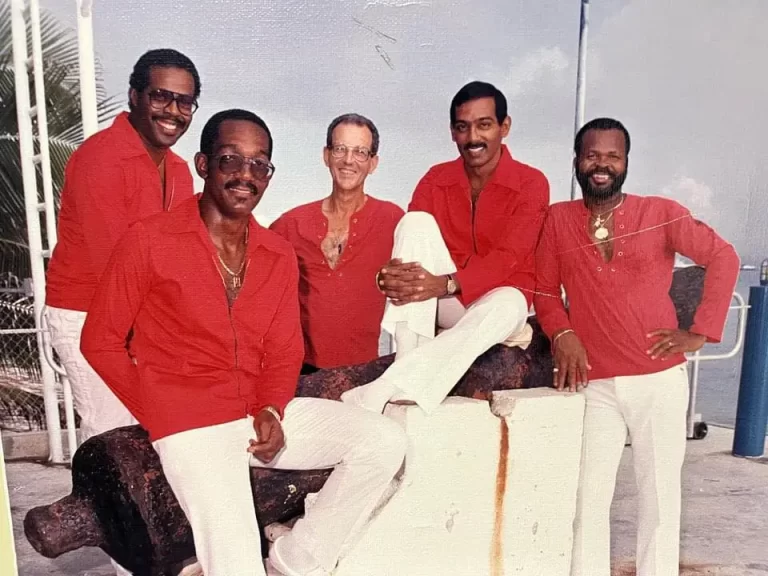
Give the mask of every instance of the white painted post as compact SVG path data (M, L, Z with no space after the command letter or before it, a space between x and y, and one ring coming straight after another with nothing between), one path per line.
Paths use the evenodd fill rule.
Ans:
M45 275L39 209L40 204L37 183L32 122L31 117L33 113L30 103L29 80L28 70L34 63L28 59L24 0L11 0L11 11L16 104L19 133L20 160L21 164L31 265L38 350L42 379L45 411L50 450L50 460L55 463L64 463L55 376L52 368L45 360L43 339L39 320L45 300Z
M92 7L92 0L76 0L77 8L77 15L80 85L82 118L84 138L87 138L98 131L96 83L95 64L93 42Z

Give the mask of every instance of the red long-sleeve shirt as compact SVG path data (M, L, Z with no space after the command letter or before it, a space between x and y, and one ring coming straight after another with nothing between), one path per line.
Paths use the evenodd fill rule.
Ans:
M82 334L81 349L86 359L155 440L177 432L223 423L254 414L269 404L281 411L294 396L303 354L297 290L298 268L293 250L285 240L251 220L245 277L241 290L231 309L228 305L224 283L217 266L217 253L199 213L197 198L192 198L172 212L160 214L135 224L118 244L95 294ZM128 355L125 344L130 328L134 329Z
M376 288L375 276L382 265L391 258L394 238L394 230L404 211L395 204L368 196L366 203L351 219L349 225L348 242L335 268L330 269L320 246L327 233L328 221L322 211L322 201L313 202L290 210L271 225L271 229L287 239L293 246L297 256L300 270L299 295L305 346L305 362L320 368L327 368L365 363L378 357L378 346L386 297Z
M545 176L538 170L513 159L505 145L498 166L476 201L473 210L470 185L461 158L432 167L417 185L408 210L429 212L435 218L458 271L456 276L461 287L460 301L466 306L494 288L508 286L520 289L530 305L535 284L535 249L549 203L549 185Z
M544 332L550 337L561 329L572 328L586 349L591 366L590 379L607 378L655 373L686 361L683 354L672 355L665 360L651 358L646 353L653 341L646 334L658 329L678 329L678 323L674 305L669 295L676 252L706 267L703 295L690 331L705 336L710 343L720 341L739 270L739 259L733 247L716 234L710 227L694 218L688 210L676 202L667 198L627 195L622 206L613 213L615 235L612 261L605 262L587 233L589 213L582 200L559 203L550 207L536 255L537 283L534 307ZM565 289L570 304L567 312L561 298L561 284Z
M139 135L129 122L127 113L120 113L111 126L91 136L74 152L67 163L58 219L58 240L48 267L46 282L46 303L57 308L87 311L100 277L117 242L133 223L164 210L175 208L193 195L193 180L186 162L169 150L165 159L165 205L158 169L149 155Z

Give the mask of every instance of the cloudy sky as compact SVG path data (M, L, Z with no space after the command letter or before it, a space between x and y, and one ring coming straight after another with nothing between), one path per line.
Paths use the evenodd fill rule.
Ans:
M448 129L449 100L464 82L479 78L496 84L508 97L513 124L508 143L515 157L544 171L550 180L553 202L569 198L580 0L209 0L131 0L94 0L95 43L109 94L126 95L128 76L137 58L149 48L173 47L187 54L199 67L203 84L200 111L176 151L191 160L205 119L223 107L246 107L265 117L274 134L277 173L257 213L269 221L290 207L321 197L330 192L330 180L321 158L326 126L335 115L354 111L370 116L378 125L382 138L380 166L369 180L368 192L405 206L418 179L431 164L456 157ZM768 125L768 82L764 64L768 40L762 29L768 18L768 2L761 0L592 0L587 79L587 118L611 114L626 123L633 139L627 192L667 195L684 203L736 245L745 263L756 263L768 254L768 188L763 135ZM74 0L41 0L41 5L75 27Z

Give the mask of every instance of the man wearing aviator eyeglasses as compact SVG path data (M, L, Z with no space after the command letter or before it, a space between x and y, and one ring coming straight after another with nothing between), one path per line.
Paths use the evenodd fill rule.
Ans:
M100 379L79 352L80 335L90 303L115 245L132 224L153 214L174 209L193 195L192 177L187 163L169 150L190 126L200 91L200 79L194 64L184 55L170 48L148 51L137 62L130 77L129 110L118 115L111 126L90 137L72 155L67 164L58 223L58 240L47 271L46 314L54 346L71 383L75 407L81 418L81 439L135 422L129 412Z
M298 258L301 276L299 294L305 346L304 373L310 373L317 369L365 363L377 358L381 319L384 312L385 298L370 280L392 251L394 230L404 211L395 204L375 198L365 193L364 186L367 178L378 166L379 133L372 121L358 114L345 114L334 119L328 127L323 157L332 177L332 190L330 196L292 209L273 223L271 229L286 238L293 246Z

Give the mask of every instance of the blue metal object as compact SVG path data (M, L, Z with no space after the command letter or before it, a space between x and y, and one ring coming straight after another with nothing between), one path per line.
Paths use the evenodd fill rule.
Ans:
M750 308L747 323L737 409L737 414L732 454L736 456L749 457L761 457L764 453L768 420L768 286L751 286L749 301Z

